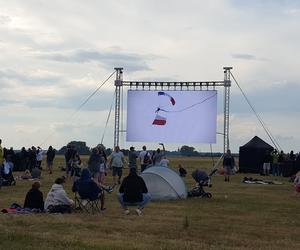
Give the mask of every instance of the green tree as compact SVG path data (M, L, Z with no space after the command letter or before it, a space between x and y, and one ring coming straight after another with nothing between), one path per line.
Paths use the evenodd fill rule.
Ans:
M198 153L196 152L194 147L186 146L188 145L184 145L180 148L180 152L182 156L194 156Z

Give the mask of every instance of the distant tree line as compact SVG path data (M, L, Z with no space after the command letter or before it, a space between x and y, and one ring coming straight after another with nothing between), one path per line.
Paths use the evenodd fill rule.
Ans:
M211 157L211 156L215 157L219 157L223 154L219 152L215 153L207 152L200 152L196 151L194 147L186 145L183 145L175 151L166 151L166 154L170 156L176 156L193 157L197 156L206 157ZM72 141L67 144L74 145L76 149L80 155L89 155L91 151L91 148L86 145L86 142L80 141ZM57 154L65 154L66 150L67 150L67 146L63 146L62 148L57 151ZM108 156L111 153L113 149L109 148L105 149ZM124 155L128 155L129 149L121 149L124 154Z

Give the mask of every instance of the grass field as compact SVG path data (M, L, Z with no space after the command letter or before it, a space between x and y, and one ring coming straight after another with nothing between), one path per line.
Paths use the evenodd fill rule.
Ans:
M230 183L224 182L222 176L215 175L212 180L214 186L208 190L213 194L213 199L190 198L192 199L163 202L152 202L144 209L144 213L140 218L133 213L125 217L116 198L117 189L113 193L106 195L106 209L103 213L96 215L81 214L59 215L48 214L22 215L0 214L0 249L65 249L185 249L300 249L300 199L293 196L292 184L285 178L277 178L284 185L248 185L240 182L245 175L238 174L232 178ZM8 207L13 202L23 204L24 198L32 183L28 181L18 181L16 186L0 188L0 208ZM187 168L188 175L185 181L189 189L194 184L190 175L193 169L198 168L210 170L212 165L211 160L198 158L170 158L171 165L176 167L179 162ZM64 174L57 167L64 165L62 156L55 159L54 174L48 175L44 170L41 182L41 189L45 198L55 178ZM70 182L65 185L68 194L72 197ZM110 171L106 183L111 183Z

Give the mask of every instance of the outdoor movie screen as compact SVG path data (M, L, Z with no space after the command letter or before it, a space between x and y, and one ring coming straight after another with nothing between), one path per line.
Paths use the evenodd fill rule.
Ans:
M217 90L193 91L156 91L128 90L127 109L127 141L136 142L191 143L216 143L217 106Z

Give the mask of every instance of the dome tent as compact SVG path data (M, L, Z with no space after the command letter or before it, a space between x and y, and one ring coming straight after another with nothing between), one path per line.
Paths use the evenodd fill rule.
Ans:
M179 175L173 170L169 168L165 167L156 166L152 166L143 171L141 175L145 182L149 192L152 200L164 200L181 199L185 199L187 196L187 190L185 184Z
M264 159L267 152L271 152L274 148L260 138L256 136L249 141L249 142L239 148L239 172L244 173L259 173L261 172Z

